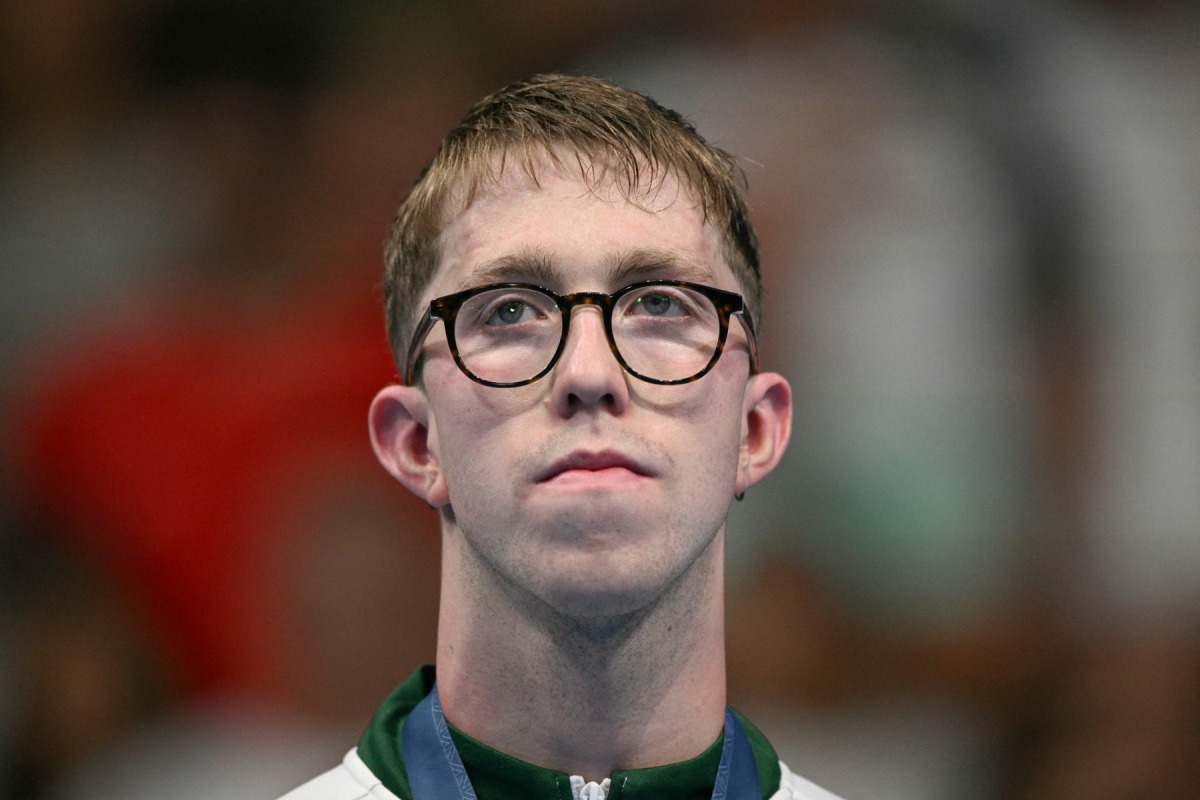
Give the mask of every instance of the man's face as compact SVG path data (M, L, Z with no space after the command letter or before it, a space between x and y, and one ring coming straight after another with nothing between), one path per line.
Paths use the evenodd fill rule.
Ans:
M437 476L417 489L443 513L448 562L573 616L606 616L635 610L653 602L694 564L703 563L720 575L719 534L738 481L745 425L749 358L745 330L732 323L725 352L711 372L694 383L670 386L648 384L624 372L607 345L602 316L596 305L574 309L564 353L551 372L533 384L512 388L491 388L472 381L454 363L440 322L425 341L422 381L423 400L429 467ZM683 279L732 291L742 291L721 255L720 241L689 194L670 178L656 193L632 205L609 183L592 188L578 174L543 164L536 185L518 170L508 170L497 188L481 196L443 231L441 263L418 308L439 296L494 282L519 281L543 286L561 294L582 291L612 292L636 281L656 278Z

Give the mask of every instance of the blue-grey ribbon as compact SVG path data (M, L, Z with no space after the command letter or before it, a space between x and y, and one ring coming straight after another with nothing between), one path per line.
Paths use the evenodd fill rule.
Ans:
M760 800L760 791L757 771L751 746L743 728L731 709L726 708L722 752L712 796L713 800Z
M402 736L402 751L413 800L478 800L449 732L435 684L432 690L414 709L404 724ZM760 795L757 772L751 747L742 726L732 711L726 709L723 742L712 800L759 800Z
M402 736L402 751L413 800L478 800L449 732L435 684L432 690L413 710L404 725Z

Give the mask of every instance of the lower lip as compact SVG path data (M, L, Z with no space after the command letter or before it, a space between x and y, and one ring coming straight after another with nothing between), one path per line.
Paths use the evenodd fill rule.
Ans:
M583 469L566 470L545 481L544 485L567 488L597 488L626 486L645 479L642 475L623 467L610 467L595 470Z

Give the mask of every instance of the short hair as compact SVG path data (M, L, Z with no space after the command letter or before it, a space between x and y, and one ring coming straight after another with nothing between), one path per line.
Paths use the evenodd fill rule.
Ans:
M511 159L536 182L539 163L564 167L563 158L574 156L583 176L594 186L610 178L631 203L651 195L671 175L699 201L706 221L720 233L723 255L742 288L752 319L761 321L762 296L757 239L749 221L743 194L747 179L732 155L708 143L687 119L646 96L593 77L547 74L514 83L478 101L448 134L400 208L390 230L385 249L384 294L388 336L393 355L402 370L420 310L415 307L421 293L432 279L440 259L440 236L444 228L482 192L496 185Z

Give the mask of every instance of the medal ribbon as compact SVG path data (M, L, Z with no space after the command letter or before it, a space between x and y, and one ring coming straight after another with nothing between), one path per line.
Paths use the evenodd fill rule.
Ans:
M404 725L401 745L413 800L478 800L449 732L435 684L432 690L413 710ZM757 772L752 751L744 729L731 710L726 709L723 742L712 800L760 800Z

